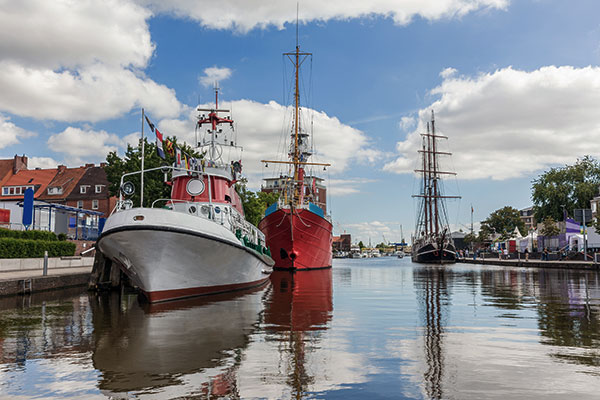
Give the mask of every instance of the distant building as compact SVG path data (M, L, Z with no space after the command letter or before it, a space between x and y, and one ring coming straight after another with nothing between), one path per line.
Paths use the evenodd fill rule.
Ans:
M317 205L322 208L325 213L327 213L327 204L326 195L327 189L323 183L324 179L313 176L304 176L305 195L308 195L314 184L316 194L313 202ZM280 193L285 186L288 178L281 175L279 178L267 178L263 179L264 183L261 188L261 191L269 193L273 192Z
M530 207L519 210L520 216L520 218L524 223L528 232L530 229L535 229L537 225L537 223L534 217L533 207ZM522 232L525 233L527 232Z
M464 239L466 235L466 233L458 231L451 233L451 236L454 242L455 248L458 249L467 249L469 246L465 243Z
M13 229L22 229L22 215L23 210L20 204L23 200L25 191L29 188L34 190L35 209L32 229L50 230L59 233L68 233L75 238L81 232L97 229L100 217L108 217L117 200L108 193L108 182L103 164L97 167L93 164L87 164L81 167L69 168L61 164L57 168L45 169L37 168L30 171L27 166L28 162L27 156L17 156L12 159L0 161L0 209L4 210L0 215L6 216L7 221L0 221L3 226Z
M352 244L351 238L351 234L341 234L343 235L333 237L333 251L350 252Z
M595 197L591 200L590 201L590 206L592 213L592 219L595 220L598 216L598 214L600 210L600 187L599 190Z

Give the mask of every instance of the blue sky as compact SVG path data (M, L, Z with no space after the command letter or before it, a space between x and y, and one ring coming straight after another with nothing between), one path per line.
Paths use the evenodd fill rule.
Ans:
M337 235L345 230L362 241L399 240L401 223L407 239L414 226L415 205L411 197L417 186L413 174L419 137L432 108L436 113L438 130L450 138L446 146L455 154L445 165L457 171L459 176L446 182L447 192L464 198L450 203L450 220L455 228L469 226L471 203L476 223L493 211L508 204L520 209L530 205L530 181L551 166L569 163L586 154L600 157L600 117L597 112L600 101L600 25L597 21L600 3L590 0L451 0L447 1L379 0L371 2L332 1L325 7L317 1L300 2L300 49L312 52L312 96L306 110L315 120L314 136L319 160L334 164L323 177L329 179L330 205ZM285 124L284 73L292 70L281 54L295 49L295 1L282 1L272 5L256 1L228 1L217 4L201 1L110 0L58 1L25 0L0 4L0 154L5 159L23 153L30 157L30 166L52 167L62 162L70 166L102 161L109 150L121 151L139 135L141 106L165 134L192 141L195 105L213 102L211 82L218 74L224 105L233 109L239 142L244 146L244 170L255 188L274 171L261 166L259 159L277 156Z

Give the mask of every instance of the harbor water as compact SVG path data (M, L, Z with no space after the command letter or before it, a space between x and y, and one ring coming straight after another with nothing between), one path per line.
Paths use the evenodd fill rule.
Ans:
M553 270L459 264L442 266L413 264L409 258L384 257L365 259L335 259L333 269L295 273L275 272L269 284L244 292L151 305L140 302L136 294L119 293L97 296L80 288L21 296L0 298L0 398L16 399L221 398L440 399L597 399L600 392L600 279L597 271Z

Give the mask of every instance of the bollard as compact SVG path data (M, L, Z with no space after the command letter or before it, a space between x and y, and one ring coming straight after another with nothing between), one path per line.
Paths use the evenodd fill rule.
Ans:
M47 276L48 272L48 251L45 251L44 254L43 272L43 276Z

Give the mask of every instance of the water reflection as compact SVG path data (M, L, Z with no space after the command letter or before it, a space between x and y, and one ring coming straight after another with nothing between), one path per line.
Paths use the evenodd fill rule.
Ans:
M286 271L276 271L271 275L272 289L266 301L265 310L265 331L270 332L275 332L279 334L276 338L281 344L279 351L281 356L285 358L286 383L291 389L292 398L301 398L311 384L315 384L315 377L309 373L306 365L307 361L307 353L313 352L317 349L321 331L326 330L332 317L333 306L332 295L332 269L310 271L300 271L293 273Z
M94 367L102 373L98 385L102 392L113 397L123 397L132 392L142 394L158 393L167 397L182 394L221 396L230 395L236 397L236 371L242 351L248 344L249 336L256 328L262 306L261 297L264 292L264 287L253 291L198 298L155 305L139 304L135 296L123 301L116 295L99 298L93 302L95 350L93 356Z
M444 375L444 351L443 347L444 327L450 301L447 282L447 269L442 266L433 266L429 267L417 268L414 271L415 286L417 291L419 311L424 331L423 335L426 369L423 375L424 388L429 399L440 399L444 398L442 383Z

